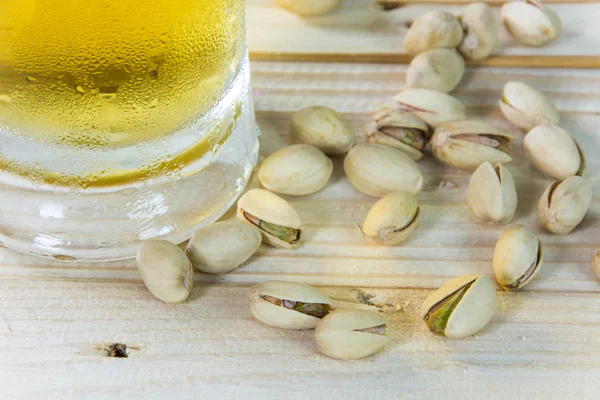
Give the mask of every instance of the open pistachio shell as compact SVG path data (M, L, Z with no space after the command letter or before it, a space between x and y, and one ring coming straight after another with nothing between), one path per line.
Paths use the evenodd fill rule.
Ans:
M341 1L342 0L275 0L281 7L301 16L316 16L326 14L332 11L338 7Z
M354 134L352 128L342 115L336 111L328 107L322 106L315 106L305 108L295 113L292 119L291 128L291 132L292 136L297 142L312 145L328 155L334 155L345 154L354 144Z
M436 90L443 92L451 92L460 82L465 70L465 63L463 58L453 49L440 48L426 51L413 58L407 70L407 86L413 88L424 88Z
M558 124L560 119L558 111L552 101L537 89L522 82L516 81L510 81L505 84L502 97L499 101L499 105L502 112L509 121L521 128L529 130L538 125L543 124Z
M568 234L582 221L589 207L592 197L592 190L588 182L583 178L576 176L571 176L562 181L555 181L547 188L541 197L538 204L538 218L541 224L550 232L558 234Z
M439 10L435 10L427 13L415 20L410 27L406 35L405 44L405 50L408 55L415 56L425 51L435 48L454 48L459 45L463 38L463 31L461 26L456 17L448 12Z
M364 234L375 239L380 244L386 246L392 246L402 242L412 233L418 222L420 215L420 211L417 200L412 194L405 192L395 192L387 195L382 198L375 203L370 210L363 224L363 230Z
M430 89L414 88L404 90L394 97L395 102L396 101L398 109L415 114L432 127L435 128L441 124L450 121L462 120L466 119L466 108L459 100L445 93Z
M513 1L505 3L501 9L501 17L504 24L512 36L518 41L523 44L531 46L542 46L556 39L560 36L562 29L562 24L560 18L556 12L548 6L542 4L542 2L537 0L527 0L525 1Z
M496 294L494 286L490 278L483 275L466 275L455 279L447 283L427 298L422 306L421 314L428 327L434 334L454 338L463 338L474 334L484 328L492 318L496 307Z
M506 163L512 160L509 154L512 136L503 130L482 121L468 120L450 122L440 125L436 130L431 140L432 152L437 159L448 165L465 170L476 170L483 162L498 163Z
M459 52L467 59L478 60L483 59L489 56L498 44L499 28L497 20L491 7L484 3L471 3L466 8L463 15L459 18L465 33L464 39L458 47Z
M369 125L367 133L367 142L384 145L395 148L406 154L412 159L416 161L423 157L423 151L429 138L429 129L425 122L415 115L407 112L385 108L374 115L372 123Z
M240 220L248 222L260 229L264 242L275 247L289 249L299 247L303 226L296 211L287 201L276 195L266 190L260 189L253 189L244 194L238 201L237 215Z
M488 162L483 162L475 171L471 177L467 193L468 204L474 215L482 221L503 224L511 221L516 210L517 204L517 194L515 184L512 175L508 169L499 163L493 166Z
M543 262L543 247L541 242L532 230L523 225L515 225L507 229L500 237L496 245L493 258L493 267L496 278L501 287L506 290L515 290L523 287L533 280L537 273L538 273Z

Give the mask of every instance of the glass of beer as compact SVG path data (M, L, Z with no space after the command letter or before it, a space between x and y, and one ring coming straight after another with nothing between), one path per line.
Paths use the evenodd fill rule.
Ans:
M220 218L231 206L245 186L258 156L258 137L250 94L243 0L0 0L0 243L25 253L65 260L103 261L133 257L142 240L164 239L177 243L187 239L195 230Z

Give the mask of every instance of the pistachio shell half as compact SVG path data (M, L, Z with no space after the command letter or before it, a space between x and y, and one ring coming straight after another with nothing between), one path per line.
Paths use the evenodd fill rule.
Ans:
M316 16L325 14L331 12L339 6L341 0L275 0L281 7L301 16Z
M390 339L386 335L387 322L384 317L372 311L357 309L339 309L330 313L317 324L315 331L315 342L320 351L327 356L338 359L349 360L364 358L380 351L389 343Z
M414 21L407 32L404 46L407 54L411 56L415 56L425 51L435 48L454 48L458 46L463 38L463 31L461 26L456 17L447 11L434 10L423 15Z
M527 156L534 167L540 172L556 179L562 180L574 175L581 176L584 174L586 165L585 158L583 151L573 136L567 130L555 125L544 125L535 126L524 138L524 145Z
M543 124L558 124L560 119L558 111L552 101L537 89L522 82L516 81L510 81L505 84L502 97L499 101L499 105L502 112L509 121L521 128L529 130L538 125Z
M436 130L431 140L431 149L436 158L446 164L463 170L474 170L485 161L495 164L509 162L513 159L509 156L512 137L508 133L485 122L472 120L448 122L439 126Z
M429 89L413 88L404 90L394 97L395 102L396 101L398 109L415 114L432 127L435 128L441 124L450 121L462 120L466 119L466 109L463 103L451 96L445 93Z
M447 283L427 298L422 306L421 313L423 318L432 333L450 338L463 338L474 334L484 328L492 318L496 307L496 294L494 285L489 277L482 275L466 275L455 279Z
M429 138L429 129L423 120L413 114L397 110L386 108L375 114L367 132L367 142L389 146L397 149L406 154L415 161L423 158L423 151Z
M465 70L465 63L463 58L453 49L440 48L426 51L413 58L407 70L407 86L413 88L424 88L436 90L443 92L451 92L460 82Z
M560 18L556 12L548 6L542 4L542 2L537 0L527 0L522 2L518 1L513 1L505 3L501 9L501 17L504 24L512 36L518 41L523 44L531 46L542 46L556 39L560 36L562 29L562 24Z
M523 225L515 225L507 229L500 237L496 245L493 258L493 267L496 278L501 287L506 290L515 290L523 287L533 280L537 273L538 273L543 262L543 247L541 242L532 230Z
M258 227L263 237L264 242L272 246L287 249L295 248L299 246L302 232L302 224L296 211L287 201L276 195L266 190L260 189L253 189L244 194L238 201L237 216L240 220L248 222L257 227Z
M555 181L547 188L541 197L538 204L538 218L540 222L549 232L559 234L568 234L582 221L589 207L592 197L592 190L588 182L583 178L576 176L571 176L562 181Z
M333 170L333 163L327 156L314 146L305 144L297 144L280 149L275 152L265 159L259 171L258 176L262 185L269 190L279 193L290 195L308 195L319 191L326 185L330 178Z
M336 155L346 153L354 144L354 134L351 127L341 114L330 108L323 106L313 106L301 110L295 113L292 119L291 129L291 133L297 142L313 145L323 152L328 155Z
M392 246L402 242L412 233L418 222L420 215L420 210L417 200L412 194L405 192L394 192L385 196L376 202L370 210L363 224L363 230L364 234L375 239L380 244L386 246Z
M494 168L489 162L483 162L475 171L471 177L467 193L468 205L475 216L485 222L489 222L501 224L507 223L511 221L516 210L517 204L517 194L515 184L512 175L508 169L501 164L496 164Z
M280 281L268 281L252 287L249 292L250 308L252 315L258 320L265 324L284 329L311 329L315 327L320 319L324 317L334 308L329 297L319 290L311 286L297 283Z
M392 192L399 191L404 191L415 194L420 191L423 183L423 177L415 162L402 152L393 148L377 144L361 144L356 146L349 152L344 161L344 169L347 176L353 186L363 193L376 197L382 197Z
M484 3L471 3L466 8L463 15L459 19L462 25L464 32L464 39L458 48L459 52L467 59L478 60L483 59L489 56L498 44L499 28L495 15L491 7Z

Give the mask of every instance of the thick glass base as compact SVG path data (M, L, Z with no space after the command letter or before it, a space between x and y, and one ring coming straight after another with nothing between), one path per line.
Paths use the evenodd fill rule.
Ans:
M22 168L6 169L0 176L0 243L21 252L63 260L106 261L133 257L141 242L148 239L159 238L178 243L188 239L194 231L217 220L235 201L247 183L258 156L258 132L255 122L249 86L249 72L247 61L218 104L209 112L179 132L156 141L108 150L101 148L70 149L63 147L35 149L35 142L19 143L20 138L3 133L0 142L7 165L32 165L31 160L24 164L19 162L19 156L38 155L35 166L43 172L36 171L34 178L25 175ZM103 166L98 173L85 174L86 165Z

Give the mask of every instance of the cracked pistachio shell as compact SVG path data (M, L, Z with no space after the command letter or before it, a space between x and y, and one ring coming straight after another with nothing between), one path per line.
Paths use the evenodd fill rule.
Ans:
M330 313L318 322L315 331L315 341L318 348L322 353L332 358L347 360L352 360L367 357L383 350L390 340L384 333L387 326L387 320L379 314L373 311L357 309L339 309Z
M414 21L411 25L406 35L405 44L405 50L408 55L415 56L421 53L434 48L454 48L458 46L463 38L463 32L462 27L456 17L450 13L445 11L435 10L426 13Z
M193 269L190 262L181 248L170 242L163 240L150 240L144 242L137 252L136 261L138 269L146 286L155 297L167 303L178 303L186 300L193 286Z
M501 18L509 33L518 41L523 44L530 46L542 46L556 39L560 36L562 29L562 24L560 18L556 12L548 6L542 4L541 1L528 0L526 1L512 1L504 4L501 9Z
M538 125L543 124L558 124L560 119L558 111L552 101L537 89L522 82L518 81L510 81L505 84L502 97L499 101L499 105L502 112L508 120L522 129L529 130Z
M404 90L394 97L394 99L397 103L397 108L403 111L410 112L418 116L430 126L434 128L445 122L466 119L466 109L463 103L448 94L430 89L413 88Z
M191 238L186 248L186 254L194 267L203 272L214 274L224 274L233 271L254 254L262 242L260 231L254 226L246 222L235 220L228 220L209 225L194 233Z
M237 216L240 220L248 222L258 227L262 235L264 243L277 247L287 249L295 248L299 246L303 227L300 219L296 211L290 203L275 194L263 189L254 189L247 192L238 200L237 209ZM274 228L289 235L291 229L297 234L294 241L286 241L272 234ZM255 218L249 218L247 214L249 214ZM259 219L261 223L257 223Z
M382 197L392 192L399 191L404 191L414 194L420 191L423 183L423 177L415 162L402 152L393 148L377 144L359 144L349 152L344 161L344 170L352 185L361 192L374 197Z
M381 110L375 114L367 132L367 142L384 145L395 148L406 154L412 159L416 161L424 157L422 152L425 147L428 140L429 128L425 122L415 115L407 112L387 108Z
M600 250L594 257L592 261L592 264L595 272L599 279L600 277Z
M367 215L363 225L363 230L364 234L375 239L380 245L389 246L393 246L402 242L412 233L418 222L420 214L420 210L417 200L412 194L405 192L393 192L383 197L374 204Z
M336 155L346 153L354 144L354 134L351 127L341 114L330 108L322 106L313 106L301 110L295 113L292 119L291 130L292 135L297 142L313 145L323 152L328 155Z
M509 155L512 136L503 130L482 121L468 120L448 122L439 126L436 130L431 140L431 149L436 158L446 164L464 170L474 170L486 161L493 164L510 162L513 158Z
M297 283L280 281L268 281L251 287L249 293L250 309L253 316L261 322L271 326L286 329L313 329L321 319L294 309L294 304L314 304L326 306L329 309L333 309L332 303L329 297L319 290L309 285ZM277 305L272 302L265 300L265 296L287 302L290 306Z
M555 181L547 188L541 197L538 204L538 218L540 222L549 232L559 234L568 234L582 221L589 207L592 197L592 190L588 182L583 178L576 176L571 176L562 181Z
M524 138L524 145L527 156L535 169L546 175L557 179L562 180L574 175L581 176L585 173L585 157L581 148L573 136L567 130L555 125L538 125L531 130Z
M515 184L512 175L508 169L499 163L494 166L488 162L484 162L475 170L470 179L467 194L468 205L475 216L485 222L489 222L501 224L507 223L511 221L516 210L517 204L517 194Z
M276 0L277 4L283 8L296 14L303 16L316 16L326 14L332 11L338 7L341 0Z
M493 267L496 278L501 287L505 290L515 290L523 287L533 280L540 268L543 262L543 247L541 242L532 230L523 225L515 225L504 231L496 244L493 257Z
M275 192L290 195L308 195L319 191L326 185L330 178L333 170L333 163L327 156L314 146L305 144L297 144L280 149L275 152L265 159L258 174L261 183L265 188Z
M474 334L484 328L492 318L496 307L496 294L494 285L488 276L480 275L466 275L454 279L444 285L426 299L421 310L421 315L431 331L435 334L452 338L463 338Z
M489 56L498 44L499 28L497 20L491 7L484 3L472 3L467 6L463 15L459 18L463 27L465 37L458 48L459 52L467 59L478 60L483 59Z
M424 88L436 90L443 92L450 92L459 84L465 71L465 63L463 58L453 49L440 48L426 51L413 58L407 70L407 86L411 88Z

